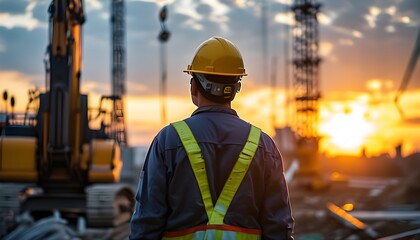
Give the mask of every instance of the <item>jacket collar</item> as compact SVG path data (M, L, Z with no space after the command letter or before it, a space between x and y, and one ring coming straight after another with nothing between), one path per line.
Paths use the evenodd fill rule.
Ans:
M192 114L192 116L202 113L209 112L214 112L225 113L233 115L238 116L237 112L233 109L228 107L215 105L210 105L212 106L206 106L197 108Z

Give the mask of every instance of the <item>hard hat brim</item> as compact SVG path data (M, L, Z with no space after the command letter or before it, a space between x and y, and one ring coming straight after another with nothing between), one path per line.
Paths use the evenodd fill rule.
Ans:
M193 73L197 73L213 75L230 76L246 76L249 74L245 73L224 73L212 72L206 71L190 70L183 70L183 72L184 72L191 75Z

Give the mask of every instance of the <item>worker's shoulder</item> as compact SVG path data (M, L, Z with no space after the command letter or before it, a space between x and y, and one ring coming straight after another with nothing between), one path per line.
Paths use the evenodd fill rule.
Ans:
M177 136L177 133L174 126L172 125L175 123L171 123L162 128L160 132L159 131L158 136L161 135L163 137L172 139L175 136Z
M170 124L168 124L159 131L156 135L153 141L152 145L159 146L159 148L165 148L163 149L173 148L177 147L179 140L179 138L174 127Z
M259 148L264 151L271 154L278 152L278 150L274 141L267 133L262 130L261 131L261 135L259 143ZM257 125L256 127L258 127Z

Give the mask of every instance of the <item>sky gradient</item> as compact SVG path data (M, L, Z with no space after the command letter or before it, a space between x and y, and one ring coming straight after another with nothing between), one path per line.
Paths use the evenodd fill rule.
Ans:
M160 119L159 79L160 75L158 35L160 31L158 15L160 8L168 3L167 27L172 35L167 45L168 59L168 123L187 117L196 109L189 98L189 76L182 72L190 62L197 46L212 36L222 36L234 42L242 53L248 75L243 80L243 87L233 104L240 117L258 126L271 135L275 134L270 118L274 101L276 116L275 127L281 127L286 125L291 114L284 110L287 105L285 83L286 54L284 46L291 46L284 32L294 24L292 12L287 11L292 1L284 0L263 1L241 0L201 0L146 1L126 0L127 85L126 108L127 124L130 145L148 145L164 123ZM321 85L320 116L321 150L330 154L359 154L364 146L369 154L374 155L385 151L391 154L395 145L402 142L405 155L420 150L420 80L420 66L416 67L408 87L401 100L407 119L402 119L393 103L393 99L402 79L413 49L420 24L420 0L323 0L319 17L320 25ZM0 0L0 92L7 90L17 98L17 111L24 109L27 101L27 90L36 86L42 90L45 85L45 69L43 61L48 41L48 6L50 1L14 0ZM110 10L111 0L86 0L85 5L87 20L83 27L83 57L82 92L89 93L90 105L99 104L99 96L110 94L111 90ZM262 7L264 3L267 8L267 36L263 37ZM270 87L270 77L274 74L276 78L275 98ZM273 58L277 58L277 65L273 66ZM263 55L266 47L268 54Z

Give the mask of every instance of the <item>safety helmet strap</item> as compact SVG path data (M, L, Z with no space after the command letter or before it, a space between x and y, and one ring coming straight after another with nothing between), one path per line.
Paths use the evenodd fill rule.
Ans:
M201 85L202 89L213 96L222 97L225 99L229 99L237 93L239 92L241 87L240 79L238 76L238 82L229 84L230 83L219 83L211 81L210 81L206 78L204 74L194 73L193 72L193 77L198 80L197 82Z

